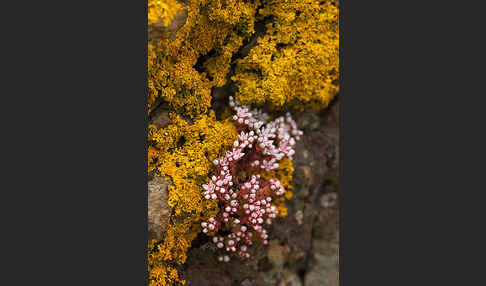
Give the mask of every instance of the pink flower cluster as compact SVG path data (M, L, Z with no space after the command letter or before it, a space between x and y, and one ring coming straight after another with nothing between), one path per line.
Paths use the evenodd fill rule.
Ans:
M216 247L227 252L218 259L226 262L230 260L230 255L246 258L250 257L249 248L256 238L264 244L268 243L268 235L264 225L270 225L278 213L277 208L270 203L277 196L283 195L285 191L279 180L265 180L258 174L261 169L268 171L279 168L279 161L286 156L291 159L295 152L294 147L302 134L289 113L268 123L269 116L258 110L252 110L247 106L241 105L230 96L230 105L237 113L233 116L239 135L231 151L227 151L223 157L213 161L217 171L208 183L203 185L205 199L219 200L222 212L215 218L211 217L209 221L201 223L203 232L214 236L212 240ZM218 230L229 231L229 234L223 235L218 234Z

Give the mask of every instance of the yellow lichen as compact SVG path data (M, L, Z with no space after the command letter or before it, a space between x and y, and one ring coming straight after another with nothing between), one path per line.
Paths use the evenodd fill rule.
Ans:
M179 278L179 274L176 268L167 263L162 259L161 254L158 250L157 242L154 240L149 242L148 249L149 249L148 258L148 269L149 275L148 277L150 286L164 286L181 285L185 285L185 281Z
M177 13L183 6L175 0L148 0L148 25L155 24L161 22L165 26L167 26Z
M238 85L237 99L244 104L267 104L274 108L279 108L285 105L301 109L306 107L317 108L326 107L338 91L339 65L339 37L338 18L339 12L333 0L291 0L285 1L263 0L264 8L260 9L259 18L272 18L271 22L267 24L266 34L258 40L258 45L251 49L250 53L243 59L237 61L236 74L232 78Z
M290 200L293 195L291 191L293 188L291 184L294 168L291 160L285 157L279 162L279 168L274 170L266 171L262 171L261 174L262 177L267 180L270 179L278 179L281 183L285 190L284 195L275 199L273 203L277 208L280 217L285 217L287 214L287 209L285 203L286 200Z
M210 106L212 87L225 85L226 76L229 71L232 56L242 44L244 39L248 38L253 32L254 17L259 1L245 1L201 0L189 0L186 5L187 13L187 18L184 25L178 30L173 39L168 37L164 38L155 44L149 43L148 52L148 103L149 111L156 99L160 98L171 104L172 108L179 113L194 117L207 112Z
M200 222L216 215L219 211L216 201L202 200L202 184L207 181L212 170L212 161L223 154L232 144L237 137L236 130L233 124L229 120L217 121L214 112L210 111L209 115L201 115L191 125L174 112L170 114L172 122L167 128L159 129L155 125L150 125L148 134L149 148L149 162L148 171L169 179L172 183L169 187L169 204L174 210L165 237L152 252L153 259L158 259L159 263L166 266L157 268L158 273L164 269L167 273L167 265L182 264L187 260L186 253L194 239L201 230Z
M200 116L193 124L189 124L176 114L172 113L172 124L163 129L157 129L154 125L149 126L149 143L154 154L148 171L156 171L156 174L170 179L174 183L169 186L169 205L174 208L175 214L195 212L199 213L203 211L203 205L201 201L201 185L207 181L208 175L212 168L212 161L221 156L237 137L235 128L230 121L217 121L213 111L209 116L205 115Z

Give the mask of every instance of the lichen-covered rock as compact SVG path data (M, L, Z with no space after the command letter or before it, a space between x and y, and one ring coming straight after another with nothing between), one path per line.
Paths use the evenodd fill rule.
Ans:
M298 0L278 1L262 0L263 8L259 10L258 19L273 19L266 26L266 31L264 36L258 39L258 44L249 51L247 56L237 61L235 74L232 78L238 85L237 99L245 104L267 104L275 108L294 107L303 110L304 106L317 109L327 107L339 90L339 27L338 22L339 10L334 0Z
M148 26L158 23L160 23L160 25L167 26L177 13L183 6L176 0L148 0L147 4L148 12Z
M156 178L151 183L149 214L150 237L148 259L150 285L227 285L262 286L317 285L311 283L337 283L337 253L327 251L338 244L339 145L338 102L329 104L338 90L338 44L337 1L300 0L280 1L261 0L249 1L193 0L149 0L148 89L148 175ZM304 128L303 140L296 145L294 163L282 163L279 170L273 170L265 176L277 177L289 190L279 203L280 217L276 218L269 231L270 246L256 245L250 261L233 260L222 265L214 254L214 245L201 234L201 222L218 213L218 204L202 200L202 185L212 173L212 161L224 155L237 136L232 124L227 120L230 115L227 98L231 95L236 96L246 103L261 104L276 117L280 116L278 108L329 107L320 111L294 113L299 129ZM164 180L170 180L170 185L159 186ZM319 275L324 275L326 280L319 280Z
M154 239L160 240L165 232L169 221L171 210L170 206L168 204L168 189L169 182L159 177L156 177L148 182L148 234L149 240Z
M165 37L173 40L177 31L185 24L187 17L187 10L181 9L176 12L176 13L167 25L164 24L164 21L161 19L157 22L150 25L148 27L149 38L151 42L156 43L161 40Z
M161 40L154 43L153 38L149 39L148 50L148 108L159 98L169 103L171 107L181 115L185 114L192 117L207 113L211 105L211 88L223 86L226 82L227 75L230 70L232 58L244 41L254 33L255 12L260 1L233 1L225 3L218 0L187 0L184 6L184 12L173 20L184 25L174 25L173 30L178 32L160 36L153 33L154 26L148 35ZM158 29L163 33L164 29Z
M294 158L295 171L292 180L294 197L286 202L288 213L286 217L278 218L269 230L270 240L268 245L255 248L252 258L246 261L232 260L228 263L219 263L214 254L213 243L204 235L200 235L189 251L183 275L189 285L199 285L198 276L204 277L205 281L213 279L227 283L222 285L281 286L296 286L313 285L338 286L339 205L339 101L334 101L326 111L318 112L295 113L295 118L304 131L301 141L297 143Z

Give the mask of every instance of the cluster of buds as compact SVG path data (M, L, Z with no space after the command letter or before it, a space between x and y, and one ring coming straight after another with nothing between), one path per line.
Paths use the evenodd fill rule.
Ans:
M231 256L237 256L241 258L250 258L249 248L257 239L264 244L268 243L268 235L264 225L271 225L273 220L278 214L278 210L272 203L273 198L284 195L285 190L279 180L270 179L265 181L258 173L262 170L271 170L279 168L279 161L285 157L291 159L295 152L294 147L302 134L289 113L270 122L268 115L258 110L252 110L247 106L242 106L231 97L230 106L237 112L233 117L238 133L238 140L234 141L233 148L222 157L213 161L217 171L208 183L202 186L204 190L203 197L208 200L219 200L222 212L215 218L211 217L209 221L201 223L203 232L213 236L212 240L216 247L223 250L225 254L219 257L220 261L228 262ZM225 235L218 235L219 229L230 233Z

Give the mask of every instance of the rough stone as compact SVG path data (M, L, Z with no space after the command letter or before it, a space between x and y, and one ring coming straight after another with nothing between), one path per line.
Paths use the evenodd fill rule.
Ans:
M279 283L278 286L301 286L303 285L300 278L296 273L291 271L288 269L284 269L283 276L282 274L282 279Z
M168 224L171 212L171 208L168 204L168 192L167 188L169 183L160 177L156 177L148 182L148 235L149 239L155 239L160 240L167 229Z
M155 109L150 115L150 118L149 123L154 125L158 127L159 129L167 127L169 125L171 121L169 117L169 112L168 108L164 108L163 106L159 106L161 107Z
M310 271L306 273L305 278L305 286L335 286L339 284L339 276L338 245L334 243L330 243L321 239L320 241L314 241L314 245L313 262Z
M295 217L296 219L298 224L301 225L303 221L304 216L302 211L300 210L295 213Z
M324 194L321 198L321 205L323 208L327 208L335 206L337 202L337 193L327 193L329 194Z
M283 265L288 252L288 247L281 246L277 240L271 240L269 244L268 253L268 258L273 265L277 268L281 268Z
M301 172L304 177L304 179L309 183L307 184L312 185L313 183L312 181L313 177L311 173L311 168L308 166L301 166L300 169Z
M185 265L184 276L190 285L206 285L211 281L218 281L210 285L255 286L337 286L339 273L338 249L339 241L339 102L335 101L323 112L310 111L301 113L293 112L294 118L304 130L304 135L297 145L293 163L295 170L292 183L294 196L287 202L288 214L285 218L277 218L269 229L269 245L254 245L252 256L249 260L232 259L229 263L217 262L215 250L195 243L188 254L188 260ZM226 94L219 104L224 107Z

